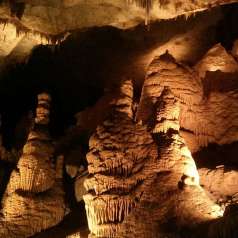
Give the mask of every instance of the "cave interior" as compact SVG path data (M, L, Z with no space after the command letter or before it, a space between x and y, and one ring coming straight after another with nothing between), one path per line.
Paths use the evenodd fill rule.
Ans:
M117 0L85 1L75 0L30 1L22 0L1 0L0 5L0 196L0 238L56 238L91 237L186 238L238 238L238 232L238 69L238 1L143 0L135 1Z

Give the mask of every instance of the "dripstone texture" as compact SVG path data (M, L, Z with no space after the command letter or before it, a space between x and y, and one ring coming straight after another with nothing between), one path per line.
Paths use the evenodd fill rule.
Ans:
M4 238L7 237L12 238L29 237L39 232L57 224L64 218L65 212L64 194L62 182L62 161L57 161L57 166L53 165L52 159L54 150L47 130L47 125L49 121L49 106L50 98L48 94L43 93L38 96L38 106L36 112L35 124L33 128L30 132L26 143L23 149L23 153L17 165L17 169L12 172L9 182L2 201L2 210L3 216L0 220L0 237Z
M170 237L177 237L183 226L193 230L200 224L221 216L222 212L219 206L214 204L199 185L199 178L197 169L190 152L184 141L179 134L179 120L180 110L179 103L169 89L164 89L159 99L157 110L156 132L152 138L146 127L134 121L131 110L132 100L132 87L127 81L123 86L121 95L114 103L112 116L96 129L95 133L90 140L90 151L87 156L90 176L85 182L85 186L89 193L84 196L89 226L92 235L99 237L162 237L166 235ZM172 218L175 223L173 232L162 228L170 223Z

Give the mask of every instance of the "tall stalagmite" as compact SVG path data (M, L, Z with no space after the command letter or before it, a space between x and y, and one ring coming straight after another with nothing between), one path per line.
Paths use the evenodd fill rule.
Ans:
M65 214L64 193L62 183L62 166L54 165L52 160L54 151L47 128L49 121L49 110L51 98L48 94L44 93L38 95L38 106L36 112L35 124L30 132L26 143L23 149L23 153L17 165L17 169L12 172L2 203L2 210L3 216L0 222L0 237L2 238L6 237L13 238L28 237L34 235L34 234L57 224L62 220ZM62 164L62 161L57 161L56 164Z
M236 129L238 126L238 103L237 105L238 95L237 91L238 85L237 81L238 71L238 64L230 54L219 44L213 47L194 68L192 68L178 62L168 53L154 59L148 69L137 114L137 119L142 120L143 124L148 124L151 130L157 130L152 119L155 117L154 109L164 87L168 87L180 103L180 111L179 124L182 129L180 132L187 143L191 151L195 152L211 143L216 143L222 145L231 143L237 140L238 134Z
M126 81L122 86L120 95L113 105L111 117L98 127L95 133L90 140L90 151L87 156L91 176L84 182L89 193L84 197L90 230L92 235L99 237L160 237L160 235L170 235L174 238L183 226L191 228L200 224L218 217L221 215L220 207L216 205L208 198L203 190L199 185L199 178L197 169L190 152L184 141L179 134L179 127L180 104L168 88L163 89L156 106L156 118L154 122L155 128L152 136L148 131L149 127L143 126L139 123L135 122L132 111L133 97L133 89L130 81ZM163 230L163 223L169 225L170 220L178 216L182 219L177 219L174 231Z

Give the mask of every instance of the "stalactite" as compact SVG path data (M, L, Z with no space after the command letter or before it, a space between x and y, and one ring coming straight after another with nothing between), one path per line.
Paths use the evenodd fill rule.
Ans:
M9 2L11 13L12 16L16 16L17 18L21 19L24 13L25 7L25 1L23 0L8 0Z
M14 26L16 30L16 37L22 36L27 37L31 37L35 39L41 44L49 44L56 45L60 43L65 40L70 33L69 32L65 32L61 34L54 35L52 34L48 34L34 30L29 29L22 24L19 20L13 18L11 19L1 18L0 16L0 26L2 26L2 28L3 32L8 24Z
M145 9L145 25L148 25L150 21L150 12L153 6L153 0L128 0L128 3L131 4L135 3L136 5L137 6L141 8Z

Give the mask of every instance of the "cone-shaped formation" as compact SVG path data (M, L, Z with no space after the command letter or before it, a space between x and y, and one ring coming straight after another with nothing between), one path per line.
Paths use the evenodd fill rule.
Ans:
M153 136L158 145L158 153L159 158L157 162L157 172L153 171L153 176L146 178L143 182L143 188L139 203L125 219L116 237L138 237L142 238L165 237L170 237L174 238L180 237L180 232L184 229L190 232L185 237L195 237L198 226L222 215L222 212L219 206L213 203L199 185L199 178L195 163L188 148L179 133L179 116L180 106L175 97L169 89L165 88L158 99L156 111L158 120L155 123L156 130ZM176 112L171 118L171 112Z
M212 201L200 186L198 172L194 161L183 137L184 136L190 147L195 150L212 142L222 144L235 141L237 137L237 127L238 123L237 104L238 97L237 64L233 57L226 52L220 45L215 45L196 66L195 70L176 62L174 58L167 53L154 60L148 70L137 114L137 119L142 120L142 124L147 125L148 130L153 134L153 138L158 146L158 155L157 172L152 179L143 180L144 189L139 201L131 212L124 220L117 232L117 237L174 237L191 237L195 238L206 237L236 237L234 221L237 221L237 212L228 212L222 217L223 209ZM216 193L219 187L210 181L210 184L203 183ZM224 194L230 194L235 188L230 185L223 190ZM227 179L231 179L231 174L227 172ZM215 172L224 173L223 169ZM209 177L214 175L209 171Z
M113 104L113 113L110 118L97 128L95 133L90 140L90 151L87 156L89 164L88 170L91 175L85 182L85 186L88 192L84 197L89 227L91 234L100 237L156 237L158 230L154 230L155 222L155 218L154 213L150 211L150 206L160 207L160 215L156 214L157 218L166 220L164 216L177 216L186 208L194 211L194 215L184 212L184 218L191 216L188 223L185 222L181 225L187 225L193 220L199 223L215 218L220 214L219 206L216 206L206 195L199 185L199 178L197 169L190 152L184 141L179 134L180 125L179 127L180 104L169 89L165 88L162 92L156 107L156 120L154 121L154 141L146 127L134 122L132 115L129 109L132 104L132 97L127 97L123 91L128 88L132 93L132 88L128 82L125 82L121 88L122 92L119 98ZM181 204L177 209L174 200L179 197L184 201L188 201L188 204ZM171 202L162 208L159 203L166 203L167 201ZM143 231L143 223L148 224L147 228ZM143 207L145 203L150 204L149 207ZM137 223L138 213L141 218ZM147 221L141 221L148 216ZM162 225L158 222L157 226ZM152 189L153 186L157 190Z
M204 147L211 143L225 144L233 142L237 140L238 133L236 129L238 126L238 106L237 102L238 98L238 64L231 55L229 55L221 45L217 45L212 48L196 66L194 70L175 61L173 57L167 53L155 59L151 64L148 70L144 85L137 116L137 120L142 120L144 124L149 124L150 128L155 131L162 129L155 127L155 121L162 119L156 117L154 109L164 88L168 87L180 104L180 125L183 129L181 132L192 152L198 151L200 147ZM171 118L178 112L169 112ZM171 122L171 119L168 119L167 124Z
M0 237L18 238L23 237L28 237L34 235L34 234L57 224L62 220L65 214L64 195L62 183L62 159L57 160L57 167L53 164L52 159L54 150L48 133L47 126L49 119L49 102L50 96L44 93L38 96L38 106L36 112L35 124L33 128L30 132L26 143L23 149L23 153L17 165L18 170L13 171L2 202L2 212L4 216L0 221Z
M36 111L35 125L33 129L29 134L28 139L23 149L23 154L19 160L18 165L20 176L20 187L23 191L34 192L42 192L47 190L51 188L55 181L55 170L53 164L52 165L53 148L48 134L47 127L46 127L49 121L49 104L50 96L44 93L38 96L38 105Z
M221 44L217 44L212 48L208 51L201 61L195 67L198 72L198 73L201 78L205 78L206 74L206 72L213 72L219 70L227 73L238 72L238 65L232 55L228 54L226 50L223 48Z
M161 166L163 169L171 172L176 180L177 182L181 177L180 185L199 185L199 177L197 169L194 161L189 150L184 141L179 134L180 125L179 125L180 105L172 93L167 87L162 92L157 109L157 119L159 116L159 120L155 124L155 129L153 132L159 135L158 141L159 145L160 160ZM175 176L176 173L179 176Z
M89 226L91 233L100 237L114 237L119 229L121 224L125 218L135 206L140 193L136 188L140 187L143 180L151 174L149 167L150 166L156 170L155 160L157 157L156 147L150 135L143 126L134 123L132 114L133 92L131 81L125 81L122 86L119 98L112 103L112 115L101 125L97 129L95 133L90 140L90 151L87 156L89 166L88 168L91 175L85 182L85 186L89 193L84 196ZM148 166L144 166L146 163Z

